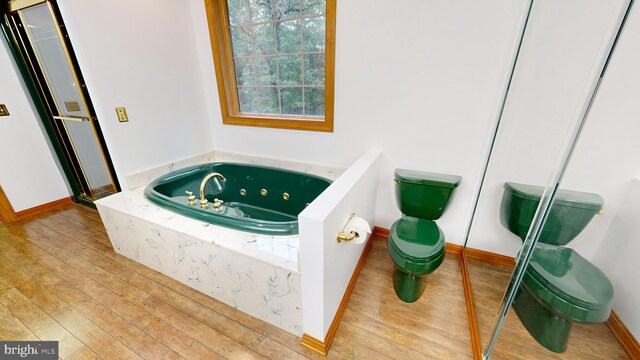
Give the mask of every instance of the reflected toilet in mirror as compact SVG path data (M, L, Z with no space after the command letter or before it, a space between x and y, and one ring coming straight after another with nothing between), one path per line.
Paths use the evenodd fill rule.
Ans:
M396 294L403 301L409 303L417 301L423 293L426 287L426 276L436 270L444 260L445 254L445 238L442 231L435 222L443 213L455 188L459 185L461 178L456 176L401 169L396 169L394 175L396 202L403 216L392 224L388 241L388 251L394 263L393 283Z
M602 210L603 198L596 194L565 190L559 190L552 205L522 280L512 306L518 317L532 337L548 350L555 352L564 352L567 348L572 323L593 324L605 322L610 315L613 297L613 286L604 273L572 249L565 246L581 233L594 216ZM501 224L524 241L526 237L545 187L512 183L505 183L501 209Z

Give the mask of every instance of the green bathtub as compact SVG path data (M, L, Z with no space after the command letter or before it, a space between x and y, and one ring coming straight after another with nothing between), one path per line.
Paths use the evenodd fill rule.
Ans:
M287 235L298 234L298 214L331 184L330 180L317 176L299 172L257 165L233 163L210 163L181 169L163 176L151 182L145 189L145 197L152 202L171 211L212 224L243 231L271 235ZM227 181L222 181L217 177L211 178L206 184L204 190L205 197L210 203L206 209L201 208L199 190L203 179L210 173L220 173ZM216 213L213 209L214 199L222 200L223 204ZM192 192L196 199L195 204L189 204L187 191Z

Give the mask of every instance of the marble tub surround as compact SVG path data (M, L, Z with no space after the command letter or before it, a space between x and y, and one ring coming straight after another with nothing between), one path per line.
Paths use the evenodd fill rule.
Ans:
M335 181L347 169L318 164L312 164L304 162L298 162L289 160L273 158L268 158L252 155L217 151L215 151L215 161L224 162L231 162L246 163L286 169L320 176Z
M302 332L301 288L298 258L299 236L272 236L248 233L220 227L182 216L156 206L143 197L144 187L113 195L95 202L115 251L120 254L173 278L233 307L299 336Z
M267 158L254 155L217 151L213 151L184 159L129 175L125 179L129 189L135 189L146 185L155 179L161 176L178 169L190 166L213 162L230 162L243 163L267 166L286 169L321 176L333 181L337 179L345 170L344 168L334 167L324 165L299 162L281 159Z
M194 165L198 165L215 161L215 152L209 152L180 160L167 164L144 170L140 172L129 175L124 178L129 189L134 189L145 186L152 181L157 178L178 169Z

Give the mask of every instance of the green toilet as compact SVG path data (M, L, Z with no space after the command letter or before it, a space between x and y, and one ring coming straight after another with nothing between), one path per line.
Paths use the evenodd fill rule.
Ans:
M435 222L442 214L448 204L451 194L462 179L458 176L448 175L401 169L396 169L394 175L396 201L403 216L392 225L388 239L388 252L395 265L393 277L394 288L397 295L403 302L412 303L419 299L426 287L426 275L437 269L443 261L445 256L445 236Z
M572 323L591 324L602 323L608 319L611 311L613 296L613 286L604 273L572 249L563 246L575 238L602 208L603 198L596 194L564 190L559 190L550 211L513 303L513 307L517 315L530 334L543 346L553 352L562 352L566 350ZM505 182L501 210L501 224L524 240L527 234L543 192L543 187Z

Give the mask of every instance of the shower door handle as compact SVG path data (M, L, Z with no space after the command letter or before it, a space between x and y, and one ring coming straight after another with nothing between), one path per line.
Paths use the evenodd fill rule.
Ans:
M59 120L65 120L82 122L88 120L88 118L87 117L69 116L53 116L54 119Z

